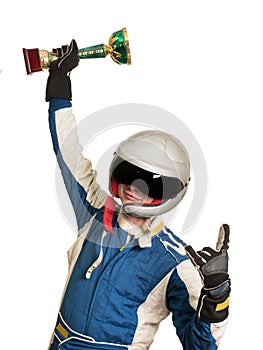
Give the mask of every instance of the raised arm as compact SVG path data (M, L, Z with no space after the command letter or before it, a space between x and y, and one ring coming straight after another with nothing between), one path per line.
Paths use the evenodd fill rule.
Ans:
M71 70L78 65L78 58L77 54L78 50L76 42L72 40L71 44L63 47L57 50L59 59L51 63L46 91L46 99L49 103L49 125L53 143L53 147L59 164L66 188L68 192L76 217L79 230L83 227L91 217L104 205L107 195L96 182L96 171L92 169L91 161L85 158L82 153L83 149L79 142L76 125L76 121L72 111L71 97L72 99L70 75Z

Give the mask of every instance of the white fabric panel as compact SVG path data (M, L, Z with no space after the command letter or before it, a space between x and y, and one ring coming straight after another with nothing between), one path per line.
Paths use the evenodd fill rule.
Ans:
M56 127L60 151L66 164L77 181L85 190L87 193L87 199L94 208L99 208L103 206L108 195L105 191L104 192L96 182L96 171L92 169L92 164L90 160L85 158L82 153L83 149L79 142L75 117L72 112L72 108L65 108L59 110L55 113Z
M139 307L138 312L138 325L134 337L132 344L128 346L128 350L148 350L153 341L155 333L158 329L160 322L168 316L170 312L166 307L166 292L167 286L169 282L170 277L174 270L174 268L170 273L166 275L164 279L154 288L148 296L145 302Z
M211 332L213 336L216 341L217 346L219 346L221 340L223 336L226 329L227 323L228 323L228 319L225 320L221 322L217 323L215 323L211 324Z
M198 272L190 260L185 260L185 261L178 265L177 268L178 275L185 284L186 287L189 294L189 302L192 307L196 310L197 308L198 301L202 287L202 283L201 278Z

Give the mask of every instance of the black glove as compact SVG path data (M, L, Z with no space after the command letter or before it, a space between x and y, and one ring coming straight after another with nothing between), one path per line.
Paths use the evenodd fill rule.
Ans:
M78 52L78 48L75 40L73 39L69 45L65 45L57 49L53 49L52 53L58 57L58 59L53 61L50 66L49 71L50 72L47 83L46 92L46 101L50 101L50 99L55 98L60 98L68 100L72 100L71 84L70 77L69 77L71 70L75 68L79 63Z
M197 310L200 319L209 322L220 322L227 318L229 306L230 284L230 279L228 273L228 254L229 234L230 232L228 224L225 224L220 227L216 251L209 247L202 248L203 250L196 252L190 245L185 248L192 262L198 270L203 280L203 286L199 300Z

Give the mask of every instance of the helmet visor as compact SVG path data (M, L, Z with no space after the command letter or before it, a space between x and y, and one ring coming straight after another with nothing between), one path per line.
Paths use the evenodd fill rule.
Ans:
M181 181L177 178L164 176L160 174L150 172L134 165L128 162L117 156L113 161L111 168L110 179L122 184L131 185L135 187L140 191L145 194L149 197L156 199L167 200L176 197L178 193L180 193L184 186Z

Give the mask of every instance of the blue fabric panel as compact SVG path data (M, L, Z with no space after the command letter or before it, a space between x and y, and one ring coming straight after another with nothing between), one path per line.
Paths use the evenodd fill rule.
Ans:
M85 342L74 338L60 345L59 348L61 350L108 350L127 350L129 349L125 346L116 346L108 344L101 344L89 342Z
M50 350L58 350L59 348L58 349L59 343L56 337L54 337L54 339L49 349Z
M199 319L197 314L194 310L189 303L189 295L185 285L178 275L176 269L171 277L167 290L167 303L168 309L172 311L173 317L173 323L176 328L176 332L182 343L184 347L184 350L204 350L202 349L210 350L214 350L218 348L213 337L211 333L210 324Z

